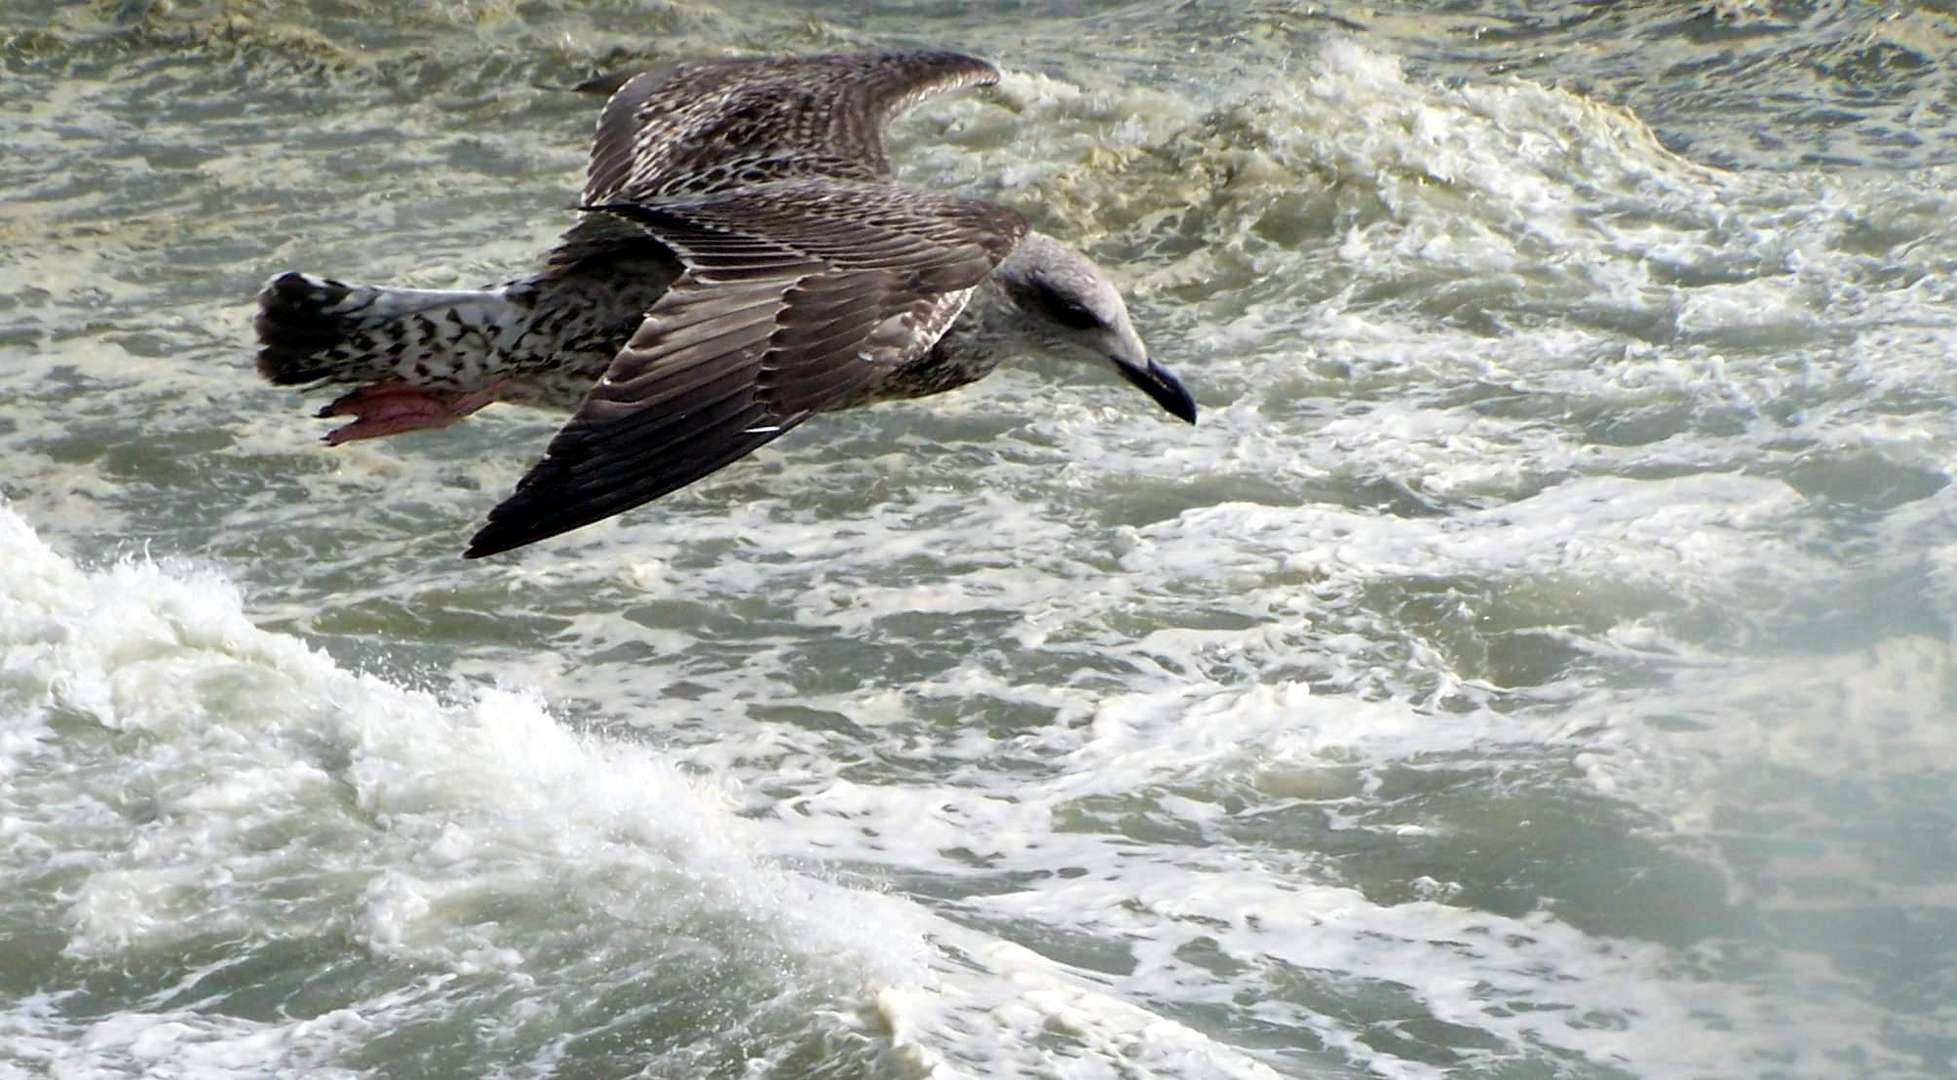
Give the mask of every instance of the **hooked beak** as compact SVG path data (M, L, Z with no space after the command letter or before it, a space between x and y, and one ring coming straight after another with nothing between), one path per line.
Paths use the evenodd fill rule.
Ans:
M1197 406L1193 397L1181 381L1166 369L1149 358L1137 363L1118 356L1110 356L1111 361L1121 376L1144 392L1159 405L1176 417L1191 424L1196 423Z

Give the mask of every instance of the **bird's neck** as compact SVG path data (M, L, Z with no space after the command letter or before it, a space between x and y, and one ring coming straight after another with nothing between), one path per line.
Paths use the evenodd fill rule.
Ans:
M1040 337L1037 326L1009 297L995 274L984 279L974 289L963 312L940 339L935 351L941 359L953 361L961 367L988 372L1001 361L1023 356L1051 344Z

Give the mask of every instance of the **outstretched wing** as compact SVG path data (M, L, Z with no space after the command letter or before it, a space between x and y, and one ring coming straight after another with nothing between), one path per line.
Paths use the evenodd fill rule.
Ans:
M582 199L587 205L622 199L644 200L803 177L873 181L890 175L881 130L890 117L918 99L940 91L997 82L999 71L986 61L950 52L892 52L684 62L649 71L627 81L609 100L599 119Z
M1014 212L981 201L920 193L888 185L802 179L703 196L593 207L638 226L682 261L685 271L656 303L602 378L511 495L494 509L464 555L472 558L501 552L601 520L685 486L750 452L931 347L973 288L1015 246L1027 226Z

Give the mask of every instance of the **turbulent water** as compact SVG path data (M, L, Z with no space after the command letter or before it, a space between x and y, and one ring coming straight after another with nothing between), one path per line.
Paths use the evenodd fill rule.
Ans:
M832 8L685 2L10 3L0 13L0 972L0 1076L1943 1077L1957 1075L1957 492L1957 16L1948 4L1867 2L966 4L897 0ZM250 296L279 269L423 286L476 285L520 269L564 227L598 100L569 86L669 57L926 44L997 57L1001 87L927 102L892 131L903 178L1006 202L1116 269L1154 354L1191 384L1205 411L1192 431L1101 371L1036 357L946 397L821 418L710 480L624 517L494 561L458 560L467 536L540 450L557 417L504 406L443 431L326 450L314 397L261 385L251 369Z

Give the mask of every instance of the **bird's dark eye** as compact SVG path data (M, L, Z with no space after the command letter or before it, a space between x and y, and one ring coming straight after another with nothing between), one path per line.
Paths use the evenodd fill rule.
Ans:
M1047 314L1055 321L1069 328L1079 330L1095 329L1101 325L1101 321L1091 310L1074 298L1064 295L1047 285L1040 284L1035 286L1035 295Z

